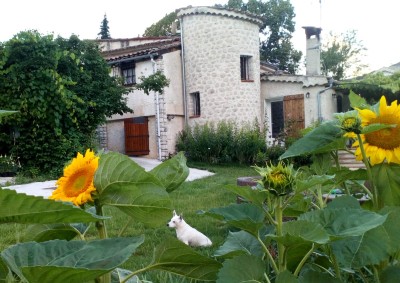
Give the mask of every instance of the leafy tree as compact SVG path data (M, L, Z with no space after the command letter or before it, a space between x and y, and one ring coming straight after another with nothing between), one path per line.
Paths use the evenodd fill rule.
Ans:
M368 84L372 84L377 85L383 88L392 90L393 92L400 91L400 72L395 72L394 74L390 75L385 75L381 72L376 72L369 74L368 74L362 77L361 81Z
M2 122L2 132L7 134L0 139L0 147L7 147L14 155L19 157L23 167L48 172L59 173L65 162L75 156L77 151L83 152L85 148L94 146L93 139L97 127L105 122L107 116L131 111L126 105L126 99L124 95L127 91L117 79L109 76L109 67L102 57L96 43L92 41L82 41L73 35L69 39L59 38L54 39L52 35L41 35L35 31L20 32L9 41L0 45L0 104L4 109L20 111L15 115L5 117ZM13 133L18 133L19 137L14 140ZM6 142L11 140L15 141L11 144Z
M363 46L362 42L357 39L357 32L354 30L350 30L344 33L338 35L336 34L330 33L327 43L322 46L321 53L322 71L324 75L331 76L336 80L341 80L353 76L359 75L363 68L368 67L362 61L366 48Z
M105 13L103 20L102 19L102 23L101 21L100 32L98 34L100 37L100 39L111 39L111 36L109 31L108 20Z
M160 71L158 71L153 74L149 75L148 77L144 77L144 76L140 77L141 82L136 84L135 87L136 89L143 90L145 94L149 95L151 90L152 91L156 92L163 95L164 89L165 87L169 86L170 80L166 78L166 76Z
M171 33L171 26L173 22L177 21L177 16L176 12L171 12L161 19L161 20L147 28L146 29L144 33L144 36L165 36Z

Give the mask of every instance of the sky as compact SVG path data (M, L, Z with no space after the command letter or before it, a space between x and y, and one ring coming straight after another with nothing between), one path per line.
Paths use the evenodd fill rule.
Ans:
M0 13L0 42L7 41L20 31L36 29L43 34L52 33L67 38L72 34L78 35L80 39L95 39L100 30L100 26L105 13L109 22L110 33L112 38L130 38L140 36L144 33L145 29L162 18L167 14L177 9L189 6L211 6L215 4L226 4L229 0L78 0L59 1L55 0L3 0ZM358 38L366 49L364 61L369 67L365 69L365 73L400 62L400 42L397 28L399 20L400 0L291 0L295 13L296 30L293 34L293 43L295 48L305 53L305 34L303 26L314 26L322 28L321 39L323 44L330 32L337 34L344 33L349 30L356 30Z

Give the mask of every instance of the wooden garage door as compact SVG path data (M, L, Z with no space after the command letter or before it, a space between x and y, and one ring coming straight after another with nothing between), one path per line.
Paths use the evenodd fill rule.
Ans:
M145 155L149 154L149 142L148 121L148 117L134 117L136 118L124 119L125 139L125 153L130 156L134 156Z
M285 127L289 136L294 137L299 137L299 130L304 129L305 125L304 112L304 94L298 94L296 95L290 95L284 97L284 115Z

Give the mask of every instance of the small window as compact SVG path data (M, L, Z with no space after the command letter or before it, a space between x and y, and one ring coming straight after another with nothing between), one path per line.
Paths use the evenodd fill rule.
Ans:
M195 92L190 94L191 101L190 102L191 109L191 113L190 111L192 117L197 117L201 115L200 98L200 94L199 92Z
M122 76L124 79L124 85L132 85L136 83L135 70L135 66L133 62L129 63L126 63L121 65L121 72Z
M251 76L251 56L247 56L241 55L240 58L240 68L241 80L244 81L252 81L253 79Z

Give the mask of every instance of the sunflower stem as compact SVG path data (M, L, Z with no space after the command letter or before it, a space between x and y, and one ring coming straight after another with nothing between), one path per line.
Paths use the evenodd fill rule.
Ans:
M277 236L280 237L283 235L282 227L283 223L283 220L282 197L278 197L277 199L277 203L275 209L275 220L277 223L276 228ZM285 249L284 245L278 242L277 244L278 248L278 264L279 272L283 272L286 268L284 263L284 259Z
M97 220L95 225L97 230L99 234L100 239L107 239L108 237L106 227L104 220L99 220L98 222ZM99 277L101 283L111 283L111 273L107 273ZM99 204L97 200L95 200L95 204L96 214L100 216L103 216L103 210L102 205Z
M372 200L375 211L379 210L379 198L377 189L373 180L371 168L370 164L365 151L362 139L360 135L361 134L357 134L357 138L359 142L359 146L362 154L364 164L365 164L367 170L368 178L371 184L373 191L373 198Z
M97 220L95 225L97 230L99 234L100 239L107 239L108 237L106 227L104 220L99 220L98 222ZM96 214L100 216L103 216L103 211L102 206L95 202Z

